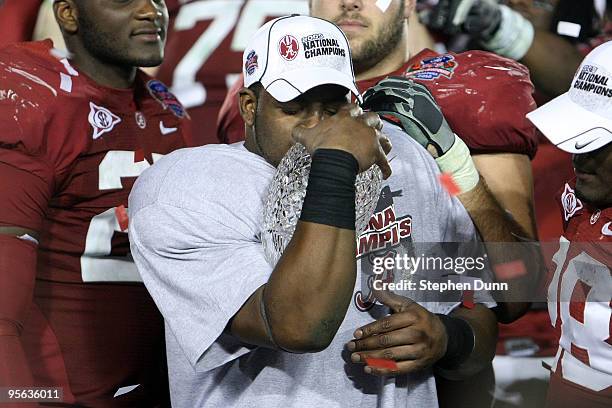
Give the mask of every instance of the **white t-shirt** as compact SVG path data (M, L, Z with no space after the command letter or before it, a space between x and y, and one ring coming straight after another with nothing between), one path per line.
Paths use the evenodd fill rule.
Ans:
M353 364L345 347L355 329L383 316L389 311L384 305L367 303L368 289L363 283L366 269L371 268L364 253L360 254L359 268L354 297L343 322L330 346L320 353L295 354L242 344L232 336L223 332L229 321L251 295L269 279L272 269L265 259L260 237L265 194L276 170L262 158L248 151L241 143L232 145L212 145L176 151L162 159L141 175L130 194L130 237L132 253L145 284L166 320L166 336L172 405L178 408L209 407L283 407L437 407L435 382L431 370L404 376L380 378L364 374L362 364ZM468 241L476 239L476 231L465 210L458 201L447 194L437 181L438 170L436 164L425 150L395 126L386 125L385 130L394 146L390 154L393 176L386 181L376 211L388 215L377 228L402 230L401 239L391 247L405 251L418 242ZM440 302L435 299L425 299L425 306L436 313L447 313L459 303L460 295L454 294ZM492 304L487 294L476 294L476 301Z

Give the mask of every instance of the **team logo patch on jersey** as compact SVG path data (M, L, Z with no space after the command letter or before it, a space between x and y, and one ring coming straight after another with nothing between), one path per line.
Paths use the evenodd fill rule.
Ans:
M567 221L580 210L584 207L580 199L577 198L573 189L566 182L564 191L561 197L561 201L564 212L564 217L565 221Z
M147 83L147 88L152 97L160 103L164 109L170 109L173 114L179 118L183 118L187 115L185 110L183 106L172 92L170 92L169 88L159 80L149 80Z
M146 127L146 119L143 113L139 111L138 110L135 114L135 120L140 129L145 129Z
M247 56L245 64L245 70L247 74L248 75L252 75L258 67L258 56L254 50L252 50Z
M98 106L91 102L90 103L90 112L88 116L89 123L90 123L94 130L93 137L94 140L100 137L104 134L110 132L117 124L121 122L121 118L114 114L106 108Z
M299 50L299 45L298 40L294 37L290 35L286 35L279 40L278 51L282 58L288 61L291 61L298 57Z
M423 80L435 80L442 76L449 79L453 76L454 72L458 65L458 64L455 60L454 56L448 54L426 59L412 65L406 70L405 75L407 77Z

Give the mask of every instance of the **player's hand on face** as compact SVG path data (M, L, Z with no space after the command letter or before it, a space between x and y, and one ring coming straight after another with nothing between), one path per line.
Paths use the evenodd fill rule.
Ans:
M314 127L299 126L295 127L292 134L294 141L303 144L311 154L318 149L336 149L345 151L353 155L359 164L360 172L365 171L375 163L379 166L385 179L391 175L391 169L386 156L391 149L391 142L381 132L383 124L379 116L375 112L364 113L360 107L354 104L345 104L336 114L320 121Z
M357 329L354 333L355 338L347 344L348 350L352 352L351 357L352 362L366 364L366 358L372 358L392 360L397 364L397 369L375 367L366 365L364 372L375 375L399 375L418 371L431 366L445 355L448 340L446 330L443 324L437 316L410 299L387 291L374 291L376 298L392 310L392 314L384 317Z

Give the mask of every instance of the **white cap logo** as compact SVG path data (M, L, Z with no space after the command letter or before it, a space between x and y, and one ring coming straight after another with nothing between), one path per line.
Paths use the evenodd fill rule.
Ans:
M278 48L279 52L282 58L288 61L292 61L298 56L299 48L299 44L296 38L290 35L286 35L280 39Z

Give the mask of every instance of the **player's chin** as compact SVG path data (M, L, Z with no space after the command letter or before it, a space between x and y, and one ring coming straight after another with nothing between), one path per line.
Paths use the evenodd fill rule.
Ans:
M354 58L361 55L366 41L367 40L364 35L354 34L345 34L347 37L351 51L351 56Z
M132 60L134 61L134 66L145 67L155 67L160 65L163 61L163 57L164 55L162 50L158 52L146 53L141 53L138 55L133 56Z
M132 43L130 48L129 57L133 62L137 62L136 66L146 67L157 66L163 61L164 53L164 41L160 39L156 41L146 42L137 42L136 44Z

